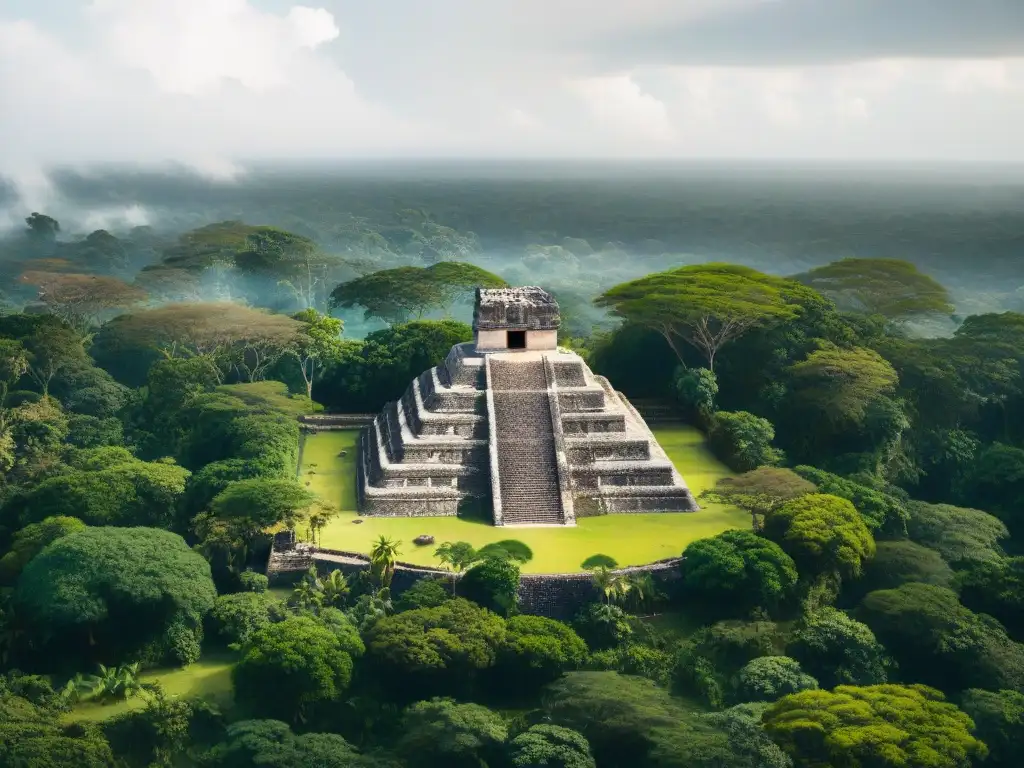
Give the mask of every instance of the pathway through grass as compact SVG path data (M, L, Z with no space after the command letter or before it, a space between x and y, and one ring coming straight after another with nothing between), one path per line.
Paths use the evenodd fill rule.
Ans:
M523 567L524 572L579 572L582 561L596 552L611 555L622 565L637 565L680 554L690 541L714 535L726 529L749 526L749 516L735 508L709 504L698 512L673 514L611 515L580 519L577 526L562 529L540 528L498 528L487 523L453 518L359 518L356 513L355 481L356 429L308 434L304 446L302 480L313 491L338 504L344 512L322 532L321 543L323 547L366 553L381 534L403 541L401 560L418 564L438 564L432 553L436 546L416 547L411 540L421 534L434 535L436 542L464 540L478 546L508 538L521 540L533 549L534 559ZM655 429L656 436L696 495L716 482L729 470L710 454L700 432L686 425Z

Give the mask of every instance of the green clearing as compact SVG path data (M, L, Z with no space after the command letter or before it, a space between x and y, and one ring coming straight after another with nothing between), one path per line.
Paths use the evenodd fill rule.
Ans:
M218 391L234 396L251 406L276 410L296 417L313 413L323 408L312 402L304 395L289 393L287 385L276 381L261 381L250 383L243 383L218 386Z
M343 512L321 533L321 545L326 548L367 553L380 534L403 541L401 560L421 565L439 565L433 553L436 546L417 547L410 542L420 534L434 535L436 542L463 540L477 547L511 537L524 542L533 549L534 559L523 567L524 572L575 572L586 557L600 552L612 556L622 565L638 565L677 555L693 540L715 535L723 530L749 526L749 516L734 507L708 504L697 513L674 514L612 515L580 519L575 528L499 528L485 522L453 518L385 518L359 517L356 512L355 469L357 430L342 430L306 435L302 460L302 481L313 491L339 505ZM683 425L655 429L655 435L696 495L729 473L726 467L711 455L699 430Z
M226 654L208 655L186 668L158 669L145 672L140 676L143 683L159 683L167 694L184 698L198 697L226 709L232 705L233 695L230 671L236 657ZM144 709L147 700L139 695L130 699L103 704L87 701L78 704L65 718L70 721L102 721L129 711Z

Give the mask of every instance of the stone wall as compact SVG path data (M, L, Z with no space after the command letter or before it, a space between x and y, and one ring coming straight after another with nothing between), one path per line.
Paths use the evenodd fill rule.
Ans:
M588 573L573 573L569 574L523 574L520 581L519 598L519 611L569 621L583 606L600 598ZM323 575L337 569L348 575L369 568L369 560L364 554L328 549L315 549L310 546L282 540L282 545L289 548L279 550L276 538L268 567L268 578L273 586L291 585L299 581L312 563ZM392 584L392 595L396 598L422 578L436 578L450 581L452 575L447 571L398 562ZM673 558L642 566L620 569L615 572L625 574L648 572L659 586L678 580L680 558Z

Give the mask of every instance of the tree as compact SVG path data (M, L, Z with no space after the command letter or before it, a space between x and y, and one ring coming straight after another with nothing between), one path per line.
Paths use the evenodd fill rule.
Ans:
M698 540L687 546L680 564L683 587L691 595L710 613L719 617L740 617L755 608L775 609L790 596L797 582L798 574L792 558L777 544L747 531L730 530L711 538Z
M513 768L597 768L585 737L573 730L554 725L541 724L532 726L509 742L509 758Z
M371 573L381 589L389 589L397 563L397 557L401 553L400 542L381 535L375 543L370 553Z
M439 579L431 578L420 578L409 588L402 592L395 605L396 612L400 612L422 608L432 608L440 606L452 597Z
M15 533L9 550L0 560L0 583L13 584L26 565L50 543L70 534L85 529L85 524L75 517L63 516L46 517L41 522L30 524Z
M697 696L713 707L723 707L732 680L744 666L755 658L774 655L779 640L778 629L774 623L763 621L723 621L700 629L678 646L672 681L680 691Z
M11 506L19 511L24 523L34 522L65 512L89 525L144 526L168 528L174 524L178 502L184 493L189 471L169 461L142 462L129 455L120 455L107 449L124 450L114 446L80 450L84 455L99 451L101 464L71 471L42 481Z
M273 621L284 619L284 612L279 601L266 593L241 592L218 596L206 619L214 637L225 646L236 644L243 645L249 642L256 634L269 626Z
M680 267L621 284L607 291L594 301L629 323L652 329L661 335L684 366L685 360L677 342L681 340L697 349L707 361L709 370L714 370L715 357L722 348L753 328L797 317L801 309L800 300L808 290L793 281L764 274L748 267L717 262Z
M2 423L4 408L9 390L28 370L28 354L19 340L0 338L0 423Z
M875 557L866 563L863 577L852 584L853 589L851 594L856 597L860 597L874 590L895 588L909 582L916 582L949 588L953 581L953 571L938 552L906 540L877 542Z
M587 645L572 628L561 622L538 616L518 615L507 620L505 641L499 655L499 670L504 676L509 688L539 686L554 680L564 672L579 667L587 657Z
M799 410L812 413L837 429L847 425L859 425L863 423L869 407L874 402L893 393L898 383L898 375L891 365L875 351L860 347L845 349L832 344L824 344L801 361L788 368L790 397L795 401L795 407Z
M816 491L816 485L787 468L765 466L756 468L733 477L719 479L714 487L703 492L701 498L711 502L736 506L750 513L752 518L752 528L756 531L761 529L764 517L785 502Z
M301 375L306 387L306 396L312 399L313 384L323 376L325 365L339 355L343 325L342 320L318 313L315 309L309 308L292 317L305 325L289 352L298 362Z
M1017 688L1024 684L1024 647L1012 641L999 623L990 617L974 613L960 604L955 593L947 588L909 582L895 589L875 591L865 596L857 615L868 625L897 661L903 677L951 691L974 687L990 689Z
M919 271L915 265L907 261L894 259L846 258L798 275L794 279L818 291L834 301L843 309L880 315L891 321L900 321L922 315L937 314L951 315L954 310L949 293L940 283Z
M54 241L57 235L60 231L60 226L57 220L47 215L36 212L34 212L25 219L30 236L34 239L49 241Z
M262 380L268 368L278 360L299 340L303 327L302 323L284 315L270 313L232 302L206 302L166 304L160 307L138 311L116 318L106 325L106 333L120 345L156 349L167 358L205 356L214 361L222 372L234 366L249 381Z
M751 743L731 742L729 734L713 722L649 680L610 672L572 672L549 685L543 702L552 723L577 731L588 741L597 764L611 768L713 768L721 765L730 768L763 768L767 765L780 766L762 762L748 751Z
M396 749L410 767L421 766L425 768L442 765L458 768L485 768L499 757L508 735L507 729L501 716L478 704L460 704L450 699L435 699L415 703L405 711L402 722L403 735Z
M248 703L254 712L267 716L289 720L301 720L318 704L337 701L348 687L351 680L353 665L351 656L344 650L338 637L324 624L309 616L294 616L268 626L255 634L245 646L242 658L231 672L237 697Z
M630 588L628 580L624 574L613 570L605 566L600 565L590 569L592 584L604 602L609 605L623 602Z
M58 652L52 658L87 656L118 660L147 649L154 662L167 657L186 664L196 659L181 656L188 645L186 636L199 637L202 618L212 607L216 596L208 564L177 535L156 529L95 527L72 533L51 543L27 564L21 575L15 595L17 605L34 624L39 640Z
M816 485L820 493L825 493L844 498L851 502L863 518L872 532L881 531L896 535L904 535L909 514L906 502L897 496L850 479L813 467L799 464L793 471L806 480Z
M613 648L622 644L632 636L633 631L626 614L618 605L591 603L581 609L573 621L574 628L593 650Z
M1017 640L1024 638L1024 557L1013 557L998 561L978 560L966 562L966 567L958 571L955 579L962 603L971 610L992 616L1001 622ZM938 586L949 586L948 582Z
M470 688L477 674L493 666L505 641L506 631L505 622L499 617L461 598L454 598L437 607L416 609L378 619L365 633L368 659L380 673L380 678L395 694L414 695L419 691L438 692Z
M378 763L359 755L358 751L341 736L331 733L312 733L294 734L287 723L276 720L244 720L227 725L225 742L218 744L202 756L202 765L217 768L372 768Z
M48 395L51 382L66 367L84 360L86 355L83 346L82 338L70 326L50 324L40 326L32 333L21 340L28 354L28 375L38 386L44 397Z
M825 689L838 685L869 685L887 682L891 661L884 649L868 626L831 607L826 607L806 616L796 629L786 649L788 655L797 660L804 670L816 678Z
M805 690L817 689L818 684L814 677L803 672L798 661L784 656L766 656L754 659L747 663L739 672L733 683L733 696L737 702L775 701L783 696Z
M970 718L935 690L922 686L879 685L864 687L840 686L833 691L811 690L787 696L768 708L763 717L764 726L769 735L794 761L797 768L811 768L815 766L876 766L880 768L968 768L986 755L986 746L971 735L973 723Z
M690 413L696 424L701 425L708 422L713 416L716 410L716 399L719 389L717 379L713 371L705 368L692 368L688 369L681 367L676 371L673 381L673 386L676 397L682 406Z
M989 753L984 764L996 768L1010 768L1024 764L1024 694L1017 691L1003 690L997 692L971 689L964 693L961 705L965 713L971 717L975 724L975 736L988 747Z
M809 494L790 501L765 517L765 535L780 545L796 561L798 568L806 568L809 574L837 573L840 577L857 577L861 574L864 561L874 556L875 542L863 520L851 503L845 499L827 494Z
M908 504L909 518L907 524L908 535L913 541L936 551L949 563L974 560L997 561L1003 554L998 542L1008 536L1006 526L999 520L983 511L944 504L935 504L913 501Z
M16 768L64 768L71 766L86 768L115 768L120 764L115 759L109 744L97 726L79 723L67 724L62 722L60 708L49 702L41 704L7 690L0 684L0 765Z
M490 558L482 561L466 571L461 580L464 596L482 606L503 615L509 615L514 609L518 600L517 596L520 578L520 567L510 559Z
M780 463L783 457L782 452L770 445L775 437L774 426L767 420L745 411L732 412L718 411L714 416L708 435L709 448L735 471L743 472Z
M468 542L461 541L457 542L443 542L435 551L435 556L448 568L452 571L452 595L456 593L457 576L480 559L476 549Z
M474 290L478 287L489 288L506 287L507 283L500 277L468 263L458 262L441 262L428 267L402 267L374 272L338 285L331 293L331 308L351 308L362 305L367 319L375 317L393 324L407 321L411 317L421 318L425 312L435 308L446 308L457 298Z
M110 276L31 271L21 275L21 282L38 287L38 299L50 312L80 332L84 332L96 324L102 315L113 310L129 308L146 299L146 293L140 288Z

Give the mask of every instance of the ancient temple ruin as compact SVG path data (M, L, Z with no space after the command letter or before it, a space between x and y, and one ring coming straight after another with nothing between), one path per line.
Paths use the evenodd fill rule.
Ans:
M400 400L389 403L361 435L358 486L361 513L384 516L453 516L477 503L490 508L495 525L573 525L578 516L612 513L692 511L698 509L692 494L638 412L605 378L594 374L578 354L558 346L559 310L554 298L540 287L477 289L473 323L475 341L453 346L443 364L426 371L413 381Z

